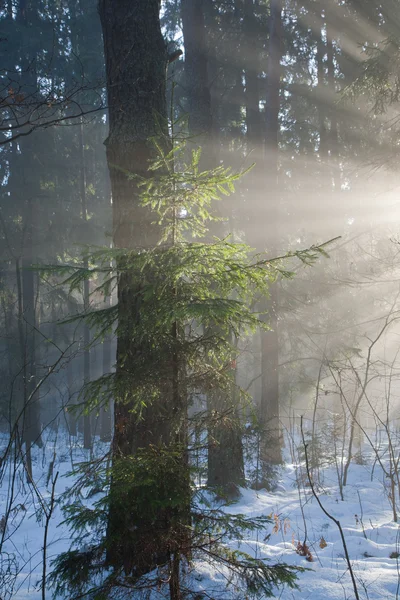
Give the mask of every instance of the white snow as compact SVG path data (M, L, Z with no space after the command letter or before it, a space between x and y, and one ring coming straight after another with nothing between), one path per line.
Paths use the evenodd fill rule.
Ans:
M277 596L283 600L332 600L355 598L338 528L320 509L308 486L302 485L299 493L296 482L299 466L287 464L281 470L278 490L273 493L243 489L240 501L227 507L226 511L241 513L250 516L271 515L277 525L274 532L272 525L265 531L237 544L244 551L255 556L270 559L272 563L283 562L312 569L299 575L299 590L277 590ZM348 483L344 490L344 501L341 501L334 468L324 469L323 486L318 492L325 509L341 522L357 583L360 598L370 600L400 598L400 565L398 559L389 557L393 553L400 552L400 528L393 520L384 477L379 467L375 465L371 481L373 457L365 455L365 465L351 464ZM1 561L0 598L4 600L38 600L42 598L41 588L44 517L41 505L19 469L15 482L13 510L6 533ZM66 475L71 469L71 456L75 462L86 460L90 457L76 442L69 451L70 440L49 431L44 450L35 449L33 457L34 478L44 503L48 505L51 498L51 480L46 487L49 463L55 456L54 473L59 472L56 488L57 499L74 482ZM50 524L48 538L48 565L59 553L68 549L72 537L63 519L62 509L57 503ZM213 597L226 587L226 573L214 570L205 561L197 561L195 581L199 591L204 590ZM0 490L0 519L4 515L11 488L13 470L10 465L4 472ZM295 545L305 540L305 524L307 529L306 540L313 557L312 563L296 553ZM96 450L99 456L106 449L103 445ZM52 599L52 590L46 590L46 598ZM3 437L0 444L4 449L7 439ZM322 537L327 547L320 547ZM233 589L231 598L237 597ZM305 522L302 515L302 504Z

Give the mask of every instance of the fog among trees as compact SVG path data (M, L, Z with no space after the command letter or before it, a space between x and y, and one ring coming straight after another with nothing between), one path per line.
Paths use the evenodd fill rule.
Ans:
M221 600L276 597L288 600L400 598L400 232L399 228L400 60L400 2L387 0L3 0L0 11L0 600L68 599Z

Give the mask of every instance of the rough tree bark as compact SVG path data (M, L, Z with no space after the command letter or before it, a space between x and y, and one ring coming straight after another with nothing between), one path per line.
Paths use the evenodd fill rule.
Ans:
M126 175L134 173L146 178L149 161L154 156L154 148L148 139L166 129L166 71L168 60L166 45L162 36L159 16L160 0L100 0L99 7L104 39L109 112L109 134L106 144L113 202L113 237L115 247L140 250L152 248L158 240L158 228L149 209L141 207L137 184ZM113 470L120 459L133 456L141 449L164 448L176 442L174 416L180 409L174 405L176 396L173 379L173 358L167 357L169 362L164 371L170 373L169 380L153 382L160 390L160 400L151 400L142 407L140 420L137 415L137 400L130 390L129 382L135 379L135 372L143 356L151 356L152 348L138 344L130 334L131 324L140 318L141 292L139 284L129 271L119 272L118 298L119 314L117 334L116 391L114 415L115 427L113 443ZM173 511L168 506L170 498L157 498L167 506L155 519L147 519L148 506L141 506L146 494L134 498L124 497L124 487L113 480L111 486L111 501L108 525L108 559L111 565L124 568L126 573L138 576L167 561L171 554L170 518Z

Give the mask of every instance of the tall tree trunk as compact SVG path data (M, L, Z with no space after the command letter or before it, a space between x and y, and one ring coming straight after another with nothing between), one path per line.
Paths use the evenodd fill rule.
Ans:
M79 138L78 142L79 146L80 168L80 186L81 208L81 217L86 225L88 220L86 189L86 169L85 160L84 141L83 122L81 121L79 128ZM90 329L86 322L83 326L83 384L86 385L90 382ZM83 432L84 436L84 449L90 449L92 444L91 415L85 413L83 418L84 420ZM83 299L84 311L87 312L90 310L90 297L89 280L85 279L83 287ZM84 268L88 269L88 262L86 258L84 260Z
M254 0L244 0L244 7L243 30L245 90L246 112L246 134L247 150L255 164L252 170L247 176L250 182L248 187L251 192L251 200L244 208L243 220L246 224L246 239L251 243L263 250L265 249L265 239L260 240L260 216L264 211L265 198L264 193L265 182L264 161L264 128L260 108L260 82L261 62L260 58L262 49L259 36L262 33L255 14L256 5ZM260 371L260 357L254 354L254 375L258 375ZM253 398L255 405L259 403L260 394L258 389L253 392Z
M39 192L37 174L35 167L31 162L34 155L33 137L29 136L20 142L22 176L18 189L20 197L18 200L22 203L22 220L23 224L22 241L22 253L21 268L17 267L17 274L19 289L19 308L21 359L22 360L24 417L23 438L26 449L26 462L28 481L32 478L31 448L33 444L42 445L41 435L39 393L35 390L37 381L36 376L36 301L33 265L35 261L34 252L34 220L35 212L34 205ZM37 93L36 60L26 54L21 47L21 72L20 79L21 87L27 96ZM19 0L16 20L27 31L30 23L34 16L34 12L32 4L26 0Z
M203 6L205 0L182 0L181 4L182 24L185 52L185 89L188 101L189 127L191 134L198 137L193 141L200 146L205 143L208 147L212 145L212 135L213 121L211 111L211 97L208 76L208 64L205 22Z
M204 10L205 6L204 0L182 0L182 22L185 50L185 89L188 99L189 129L194 143L202 147L201 169L208 170L216 166L216 147L213 132L213 121L208 69L208 49ZM210 420L208 434L208 485L217 488L224 493L236 495L238 486L244 485L244 461L237 393L233 384L231 394L209 393L207 400ZM223 236L219 223L218 230L213 226L212 235Z
M259 82L260 66L258 36L259 34L257 20L254 13L256 6L253 0L245 0L244 5L243 33L244 35L244 62L245 84L246 116L246 131L248 143L251 150L256 152L256 163L255 168L260 171L261 164L260 155L262 139L262 127L259 103L260 103L260 87Z
M326 51L325 44L323 38L323 30L318 20L319 26L319 34L317 40L317 53L316 57L317 61L317 105L319 121L319 155L322 160L327 154L327 140L326 117L326 110L325 105L326 101L324 93L325 87L324 62L324 58Z
M330 115L329 146L329 160L331 168L332 187L334 191L338 191L340 187L340 176L338 168L338 123L335 104L336 93L335 80L334 47L330 25L327 18L326 26L327 50L327 78L331 107L329 117Z
M113 400L109 399L106 404L101 407L100 412L100 437L101 441L108 442L112 440L113 426L113 421L112 417L113 413ZM102 344L102 369L103 375L111 374L114 365L113 354L113 346L114 332L110 332L105 337ZM106 201L112 205L111 200L111 190L109 177L107 177L105 184L105 195ZM113 300L112 293L105 298L105 307L111 307Z
M37 382L36 375L36 303L33 266L34 262L32 249L33 209L33 201L30 197L25 218L26 225L24 245L24 255L22 260L21 279L23 315L23 333L21 353L23 364L23 391L25 412L24 417L23 437L26 447L26 459L28 482L32 477L31 448L33 444L42 445L40 419L39 392L35 390Z
M99 419L100 417L100 440L107 442L111 440L112 429L111 410L111 406L108 404L107 406L101 405ZM110 374L112 369L112 333L107 334L102 343L102 367L103 375ZM106 306L111 306L111 299L108 295L106 299Z
M8 263L0 270L0 299L2 311L2 317L4 325L5 343L7 359L7 383L5 389L2 390L1 396L4 400L9 397L12 383L15 377L15 355L12 342L15 332L13 303L11 297L8 286L10 285L9 278ZM12 428L13 412L18 412L18 408L13 406L12 400L10 399L7 408L5 405L1 416L7 419L9 423L10 432Z
M77 139L78 152L79 184L80 208L81 218L84 224L82 230L86 233L87 230L86 225L88 221L87 198L87 184L86 180L87 176L84 133L84 128L83 119L80 120ZM79 57L81 50L81 43L79 28L79 19L82 18L82 12L83 8L81 0L77 0L69 6L71 44L75 55ZM90 328L84 321L83 326L83 387L90 382L91 377L90 370ZM92 415L85 414L79 418L78 426L79 431L83 431L83 444L85 449L90 449L92 444ZM86 313L90 308L90 289L89 280L85 280L83 286L83 308ZM84 259L83 264L84 269L88 267L87 259Z
M243 430L240 416L239 401L236 379L236 362L235 358L232 362L232 384L230 392L209 395L208 404L210 419L208 434L208 485L214 488L225 496L234 498L238 493L238 486L245 486L244 462L242 436Z
M276 252L278 240L277 236L279 201L278 172L279 126L281 63L283 51L282 20L282 9L280 0L270 0L270 23L269 52L267 70L266 136L266 161L268 198L266 198L264 216L268 251L272 254ZM278 327L278 289L275 283L270 290L270 298L264 306L270 331L261 331L261 370L262 368L260 419L262 432L260 446L261 480L258 485L268 484L268 477L271 465L279 464L282 460L281 447L281 437L279 415L279 383L278 362L279 350Z
M106 143L113 202L113 234L115 248L138 249L151 249L158 240L158 230L150 210L141 206L137 183L126 175L132 172L143 177L147 177L149 160L154 156L154 147L148 139L166 132L166 70L168 59L165 42L162 36L159 16L160 0L100 0L99 8L103 31L106 65L110 130ZM159 393L147 399L138 418L138 399L132 391L135 387L130 385L144 355L151 361L152 345L145 342L138 343L130 333L131 324L140 321L141 291L140 284L128 269L121 270L124 260L119 263L117 353L116 365L115 430L113 444L113 477L111 485L108 527L108 561L115 567L123 567L125 572L137 576L152 569L158 564L167 562L180 540L171 540L171 519L175 517L176 509L170 506L171 497L165 497L164 476L157 491L159 498L149 498L145 489L132 491L132 486L116 477L119 467L144 450L150 453L177 443L174 418L178 414L186 420L185 410L175 405L174 381L153 381ZM152 515L149 507L155 500L165 507ZM169 367L165 371L173 378L173 369L168 355Z
M68 403L67 408L68 424L70 435L77 436L78 431L77 428L77 422L76 413L74 409L74 405L76 404L76 394L75 385L74 368L76 361L71 353L67 358L67 386L68 392L67 401Z

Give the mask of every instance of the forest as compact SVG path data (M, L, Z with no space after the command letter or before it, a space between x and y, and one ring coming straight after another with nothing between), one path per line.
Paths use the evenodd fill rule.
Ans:
M400 598L400 183L400 1L387 0L1 0L0 11L0 600L265 600L371 600Z

